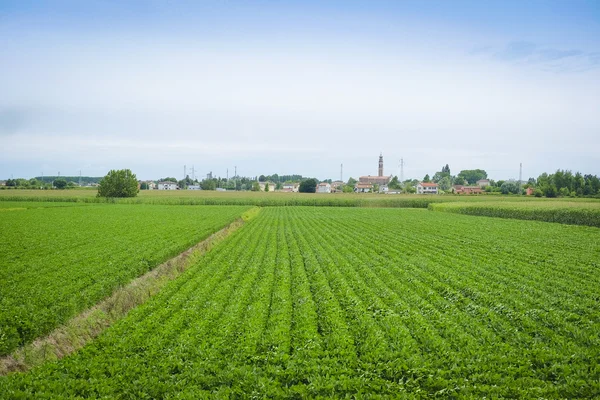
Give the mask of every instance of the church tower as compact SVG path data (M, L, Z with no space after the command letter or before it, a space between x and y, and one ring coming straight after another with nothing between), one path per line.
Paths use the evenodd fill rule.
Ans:
M383 176L383 158L382 153L380 153L379 160L378 176L381 177Z

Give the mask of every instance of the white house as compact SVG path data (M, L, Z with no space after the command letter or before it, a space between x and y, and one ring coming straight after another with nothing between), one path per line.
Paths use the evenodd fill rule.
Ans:
M326 182L321 182L323 183L319 183L317 186L316 192L319 193L331 193L331 186L330 184Z
M482 179L477 181L477 185L482 188L487 187L485 186L490 186L490 181L487 179Z
M367 193L372 191L373 187L373 185L369 183L358 183L355 185L354 192L359 193Z
M169 181L162 181L158 183L157 188L159 190L177 190L179 189L177 183Z
M200 185L190 185L186 188L189 190L202 190Z
M422 182L417 185L416 190L417 188L417 194L438 194L438 186L436 183Z

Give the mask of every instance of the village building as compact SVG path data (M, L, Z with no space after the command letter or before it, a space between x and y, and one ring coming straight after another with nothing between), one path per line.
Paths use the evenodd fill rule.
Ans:
M435 183L426 182L422 182L417 185L416 190L417 188L417 194L438 194L438 185Z
M189 190L202 190L200 185L190 185L186 188Z
M169 181L163 181L158 183L157 188L159 190L178 190L179 188L177 184L177 183Z
M330 184L326 182L322 182L317 185L316 192L319 193L331 193L331 184Z
M488 179L480 179L482 180L478 180L476 183L479 187L484 188L487 186L490 186L491 183L490 182Z
M284 183L281 190L283 192L298 192L299 190L299 184L297 183Z
M373 188L373 185L370 183L358 183L355 185L354 192L359 193L367 193L372 192Z
M393 176L384 176L383 159L381 152L379 158L378 172L378 176L363 176L359 177L358 184L368 184L387 185L391 180Z
M482 187L478 186L470 186L458 185L454 185L452 191L456 194L480 194L483 192Z
M527 187L525 191L527 196L529 196L534 195L535 191L535 189L531 187Z
M344 182L342 181L333 181L331 184L331 191L334 192L341 192L344 185Z

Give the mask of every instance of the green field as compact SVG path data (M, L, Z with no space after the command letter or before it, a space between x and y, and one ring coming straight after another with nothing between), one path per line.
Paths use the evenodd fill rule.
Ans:
M239 217L247 207L192 206L194 207L110 205L74 203L0 202L0 231L2 235L0 246L0 355L5 354L19 346L47 333L55 327L109 295L117 288L151 269L158 264L190 247Z
M561 199L558 200L542 202L530 201L513 202L509 201L495 202L491 201L483 202L453 202L429 204L428 206L429 210L480 216L522 219L578 225L585 225L589 226L600 227L600 201L570 201L570 199Z
M600 232L597 228L495 218L475 217L417 209L298 207L269 207L222 242L151 300L136 309L79 352L26 373L0 378L0 393L9 398L51 397L158 398L251 397L290 398L341 397L592 398L600 396L600 273ZM56 209L56 212L89 212L96 207ZM175 213L188 207L173 207L164 212ZM147 210L149 206L128 206L132 209ZM23 224L29 235L32 222Z

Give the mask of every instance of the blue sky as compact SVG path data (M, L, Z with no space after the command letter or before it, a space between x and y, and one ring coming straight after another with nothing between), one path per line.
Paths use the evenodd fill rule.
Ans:
M194 166L199 175L212 171L222 177L236 165L241 175L300 173L321 178L337 178L343 162L345 177L377 173L377 156L383 151L387 173L397 174L399 158L405 160L405 177L420 178L448 163L455 174L461 169L484 168L495 179L518 178L518 162L522 162L526 178L561 168L599 175L600 106L600 1L565 1L490 2L472 1L341 1L337 2L227 1L136 1L0 2L0 146L5 150L0 160L0 179L54 174L99 176L114 168L130 168L144 179L183 175L183 165Z

